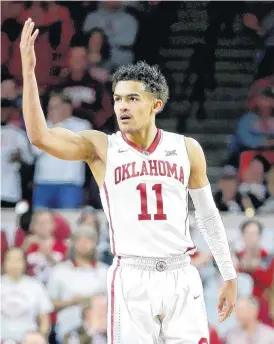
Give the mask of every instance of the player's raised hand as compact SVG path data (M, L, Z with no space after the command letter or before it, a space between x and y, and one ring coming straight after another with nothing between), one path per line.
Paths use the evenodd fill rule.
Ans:
M219 322L222 322L231 315L232 312L236 302L237 294L237 280L235 279L233 280L225 281L220 290L220 293L218 303L218 308Z
M34 22L29 18L25 23L22 32L20 46L22 64L22 68L23 74L25 73L34 71L34 70L36 63L36 57L34 47L34 43L38 35L39 31L37 28L33 33L34 26Z

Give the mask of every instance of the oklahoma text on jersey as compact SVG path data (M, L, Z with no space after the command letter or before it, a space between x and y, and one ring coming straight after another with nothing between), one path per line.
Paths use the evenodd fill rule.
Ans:
M136 161L121 165L115 168L114 173L114 179L116 185L125 180L136 177L143 176L164 176L175 179L184 184L184 174L183 167L179 166L175 163L171 163L167 161L159 160L147 160L149 161L136 162Z

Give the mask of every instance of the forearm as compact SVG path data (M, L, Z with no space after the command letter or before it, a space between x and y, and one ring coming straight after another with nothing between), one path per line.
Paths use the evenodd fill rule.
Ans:
M43 111L40 102L39 93L36 78L34 72L28 71L23 73L23 114L27 132L28 137L32 144L37 144L43 137L47 131L47 126Z
M225 229L218 210L216 207L209 184L202 188L189 190L191 196L195 207L195 214L197 225L204 238L207 243L212 254L218 266L220 273L225 281L237 278L236 272L232 260L229 247Z
M55 312L57 312L65 308L73 306L75 303L74 304L73 300L53 300L52 303L53 303Z
M50 318L49 314L44 314L39 316L39 331L47 338L49 334L50 326Z

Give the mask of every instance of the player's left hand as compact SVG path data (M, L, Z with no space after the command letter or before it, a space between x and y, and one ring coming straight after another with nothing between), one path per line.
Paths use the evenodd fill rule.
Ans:
M237 281L238 280L234 279L233 280L225 281L223 285L221 286L220 291L218 304L218 308L219 322L222 322L231 315L232 312L235 305L237 294Z

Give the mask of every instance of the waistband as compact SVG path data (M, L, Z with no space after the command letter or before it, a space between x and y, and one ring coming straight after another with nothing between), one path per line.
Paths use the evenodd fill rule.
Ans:
M189 255L182 255L177 257L171 258L149 258L137 257L115 256L114 259L113 264L123 267L126 266L138 269L150 271L159 271L176 270L184 267L190 264L191 259Z

